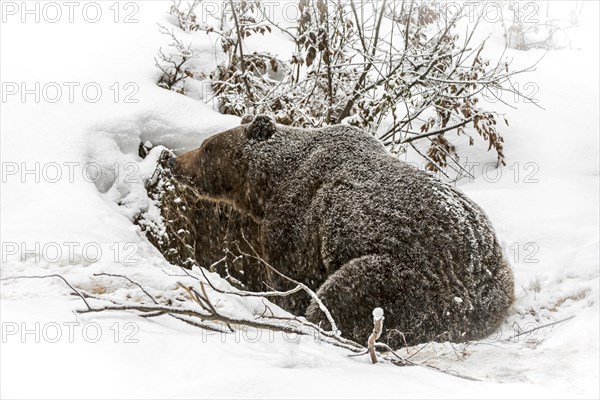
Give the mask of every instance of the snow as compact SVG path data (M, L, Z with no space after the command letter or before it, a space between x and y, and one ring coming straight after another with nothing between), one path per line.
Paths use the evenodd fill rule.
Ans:
M384 312L382 308L378 307L374 309L372 315L373 313L373 319L376 321L382 319L384 316Z
M0 396L15 398L153 397L322 397L356 398L441 397L464 398L533 397L538 398L599 397L598 300L599 296L598 133L598 3L586 3L585 24L568 32L573 48L553 51L509 51L514 68L529 66L543 56L536 71L520 78L520 83L534 82L542 109L520 102L517 110L495 103L497 110L506 111L510 126L503 128L507 166L498 171L484 167L496 157L456 143L470 161L481 163L474 167L475 180L461 179L457 185L487 211L515 271L517 302L497 337L471 344L440 343L426 346L413 359L483 380L469 381L421 367L398 367L388 364L371 365L367 356L348 358L348 352L307 337L300 338L249 329L232 336L200 330L169 318L145 319L124 313L74 315L71 310L84 306L59 279L11 280L0 284L2 334L0 368ZM136 212L150 207L143 184L152 174L161 147L155 148L144 161L137 156L138 145L148 141L179 153L197 147L205 137L239 124L239 118L221 115L204 103L157 87L158 72L153 59L159 47L169 45L156 24L166 24L170 2L138 2L137 23L113 23L110 2L99 2L105 17L93 25L75 14L75 23L22 22L11 15L0 27L1 69L2 83L25 83L28 89L54 82L62 89L62 97L56 103L5 93L0 114L2 173L1 210L2 276L61 274L77 287L134 301L144 300L143 292L117 278L93 275L99 273L124 274L146 285L153 295L176 290L179 270L168 264L131 221ZM230 315L251 317L264 307L259 299L228 298L219 302L219 310ZM216 61L214 36L196 37L203 52L198 64L210 71ZM268 45L271 52L286 51L286 40L278 36L271 40L256 37L251 47ZM103 90L98 102L87 101L81 87L93 82ZM504 42L492 24L493 35L487 50L494 54ZM562 320L556 325L513 337L517 333ZM218 287L227 290L230 285L211 274ZM70 102L68 82L77 83ZM400 354L413 354L415 349L402 349ZM129 93L136 102L124 102Z

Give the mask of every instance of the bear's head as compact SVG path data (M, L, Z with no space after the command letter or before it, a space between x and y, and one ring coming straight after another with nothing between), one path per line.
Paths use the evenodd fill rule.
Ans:
M174 176L189 183L197 193L199 197L212 201L228 203L243 211L256 219L260 218L263 199L260 198L260 190L256 190L256 186L261 184L255 179L248 179L250 164L250 148L268 140L276 133L276 125L270 117L263 115L258 115L251 122L207 138L198 149L190 151L172 159L169 163ZM248 121L247 117L242 123Z

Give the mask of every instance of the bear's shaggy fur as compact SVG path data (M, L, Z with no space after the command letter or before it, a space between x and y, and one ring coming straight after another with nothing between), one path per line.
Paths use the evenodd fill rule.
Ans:
M135 220L150 241L164 256L170 262L185 268L191 268L195 265L199 265L218 273L239 289L258 291L265 290L267 268L254 259L246 257L237 257L225 249L249 253L254 248L259 248L258 238L259 229L257 224L248 217L240 213L230 205L204 200L196 195L196 189L183 181L173 177L170 171L168 154L157 161L159 165L153 177L146 186L149 197L154 200L160 209L161 223L157 224L152 212L144 211Z
M513 277L489 220L479 207L458 190L430 175L392 157L377 140L360 130L347 126L335 126L319 129L296 129L277 125L268 117L260 115L250 123L210 137L198 149L177 157L174 164L175 175L189 181L203 199L229 204L258 225L261 256L281 272L314 288L332 314L344 336L362 342L367 339L373 327L371 313L376 306L385 310L385 340L392 346L412 345L436 339L460 342L485 337L498 328L514 298ZM280 305L317 323L326 324L325 316L308 296L283 299ZM288 288L285 282L271 277L270 285L282 289Z

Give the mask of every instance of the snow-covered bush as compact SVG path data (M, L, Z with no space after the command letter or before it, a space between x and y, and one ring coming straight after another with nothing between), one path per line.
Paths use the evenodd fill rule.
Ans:
M330 0L299 0L297 21L286 24L275 19L271 9L259 1L223 1L220 17L214 25L196 23L199 1L188 5L188 9L180 11L181 4L175 3L171 10L183 31L203 31L219 35L218 45L224 57L207 79L218 109L221 113L239 115L265 113L271 115L281 124L303 127L316 127L339 123L345 123L361 127L379 138L390 151L399 155L411 148L425 159L429 170L442 170L452 163L458 165L459 153L448 138L449 134L461 136L472 146L477 135L496 153L498 165L504 165L503 140L497 122L506 118L478 104L482 92L497 94L506 91L522 96L510 81L512 76L526 70L510 71L507 61L491 63L482 54L486 42L475 40L480 19L470 22L464 9L455 9L438 2L401 2L381 0L374 2L341 2ZM181 83L186 79L204 79L185 67L190 50L175 41L176 60L162 54L168 68L161 67L163 74L159 85L185 94ZM267 36L277 32L289 39L291 58L264 51L249 51L248 38L257 35ZM417 141L425 143L427 147L415 146Z

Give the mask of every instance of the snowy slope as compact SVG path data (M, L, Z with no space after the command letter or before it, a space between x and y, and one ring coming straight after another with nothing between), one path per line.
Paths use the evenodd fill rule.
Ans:
M511 126L503 128L508 165L499 171L484 168L495 157L472 153L471 161L477 161L475 182L460 181L459 186L488 212L515 270L517 303L497 338L467 345L435 344L422 349L414 359L484 381L469 381L421 367L400 368L387 364L370 365L368 357L348 358L348 352L313 340L251 330L228 336L205 332L166 318L148 320L121 313L76 316L70 311L83 306L58 279L4 281L0 286L2 333L0 368L1 397L156 397L379 397L383 398L442 397L462 398L501 397L598 397L598 272L599 268L598 197L598 3L586 4L591 20L572 34L575 49L548 52L536 71L521 79L539 86L536 96L545 110L521 102L515 110L504 107ZM238 118L220 115L200 102L157 87L153 56L168 40L158 33L156 22L164 22L169 2L139 2L136 23L122 22L129 9L120 8L119 23L114 23L111 2L100 2L104 17L94 25L75 15L75 23L21 22L13 16L0 26L1 81L29 87L55 82L64 92L56 104L28 94L23 102L19 93L3 99L0 115L2 172L1 210L2 276L62 274L79 287L124 298L141 298L140 290L117 279L92 276L100 272L126 274L157 292L176 287L178 269L168 264L129 220L138 210L150 207L142 184L152 173L155 154L141 162L136 152L140 140L182 151L196 147L205 137L238 124ZM235 299L219 306L232 314L251 316L262 304ZM542 56L542 51L512 52L515 67L530 65ZM98 102L90 102L80 89L90 83L103 90ZM209 70L215 61L213 43L207 40L202 61ZM571 317L568 321L511 339L514 334ZM78 82L71 102L65 82ZM502 37L493 37L490 49L502 47ZM40 337L22 330L35 330L38 322ZM62 176L52 182L57 167Z

